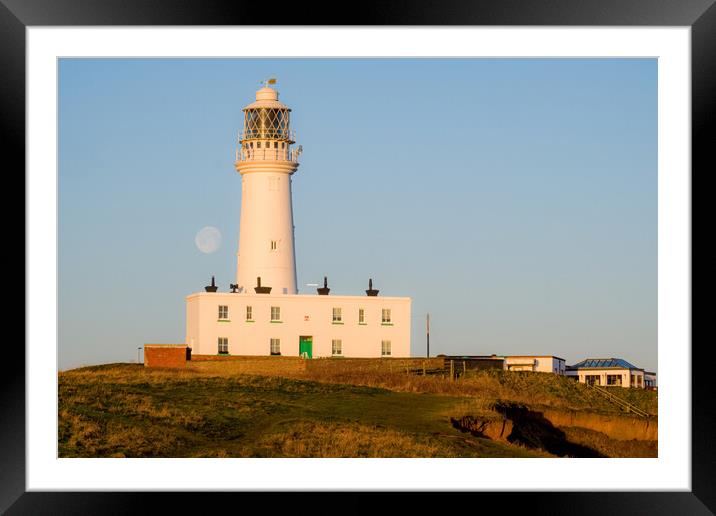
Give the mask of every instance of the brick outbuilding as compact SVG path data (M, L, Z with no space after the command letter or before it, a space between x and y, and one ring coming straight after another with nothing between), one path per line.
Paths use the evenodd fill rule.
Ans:
M181 368L185 367L188 353L186 344L144 344L144 363L145 367L154 367Z

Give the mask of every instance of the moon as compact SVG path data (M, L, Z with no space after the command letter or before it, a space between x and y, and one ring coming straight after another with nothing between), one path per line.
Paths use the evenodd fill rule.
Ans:
M197 247L202 253L211 254L218 250L221 244L222 237L220 232L217 228L210 226L206 226L197 232L195 239L195 243Z

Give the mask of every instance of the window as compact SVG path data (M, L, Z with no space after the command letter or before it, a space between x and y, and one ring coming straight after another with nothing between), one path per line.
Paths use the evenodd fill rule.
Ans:
M280 307L271 306L271 321L280 321Z
M620 386L621 386L621 382L622 376L620 375L607 375L607 385Z
M224 305L219 305L218 308L218 319L223 320L227 320L228 318L228 306Z
M249 321L253 320L252 313L252 306L246 306L246 320Z
M381 342L381 356L390 356L391 354L391 341L389 340L384 340L382 341Z
M365 310L361 308L358 312L358 320L359 324L365 324Z
M337 322L342 322L342 310L343 309L334 307L333 310L332 320L334 323Z
M270 247L271 250L273 251L277 250L277 245L278 245L276 240L271 240Z
M278 149L278 142L274 142L274 149Z
M258 141L260 142L257 142L257 148L261 148L262 144L261 146L262 142Z
M600 385L600 375L585 375L585 383L589 384L590 385Z
M270 341L270 354L273 355L280 355L280 339L276 338L271 338Z
M391 323L391 309L382 309L382 323L385 324Z
M332 355L334 356L338 356L342 355L342 340L338 339L333 339L332 342Z
M218 340L218 354L228 354L228 338L224 337L219 337Z

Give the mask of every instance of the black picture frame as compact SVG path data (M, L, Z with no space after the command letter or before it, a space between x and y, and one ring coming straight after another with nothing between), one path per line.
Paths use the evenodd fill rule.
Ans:
M6 164L5 173L19 179L25 169L25 30L27 26L142 25L265 25L269 19L271 25L454 25L691 26L692 116L692 183L698 169L701 177L714 170L710 151L716 141L716 0L489 0L485 1L443 0L396 1L348 6L344 15L333 6L310 8L304 4L287 6L273 4L269 14L244 1L167 0L0 0L0 124ZM4 368L0 398L0 511L9 514L121 514L151 512L204 512L208 506L218 507L240 495L243 509L265 506L270 501L272 512L300 507L312 512L339 511L362 514L386 503L378 493L346 493L338 503L326 499L326 493L294 493L289 500L274 493L113 493L25 492L25 349L8 344L2 354L8 367ZM683 343L685 353L691 344L692 372L692 490L688 492L606 492L453 493L440 504L448 502L457 510L472 510L489 502L539 514L712 514L716 509L716 450L713 386L709 373L709 341L694 339ZM424 493L401 494L401 512L426 507ZM155 502L161 502L161 509L153 508Z

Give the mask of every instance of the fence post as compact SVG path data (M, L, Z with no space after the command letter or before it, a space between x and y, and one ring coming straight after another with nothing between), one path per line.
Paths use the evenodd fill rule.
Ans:
M450 377L452 381L454 378L454 360L451 359L450 362Z

